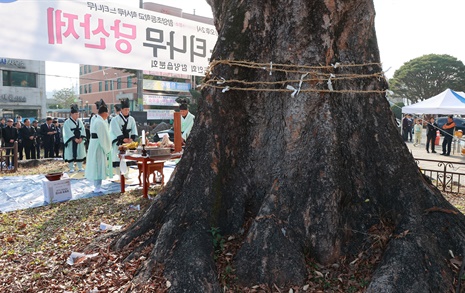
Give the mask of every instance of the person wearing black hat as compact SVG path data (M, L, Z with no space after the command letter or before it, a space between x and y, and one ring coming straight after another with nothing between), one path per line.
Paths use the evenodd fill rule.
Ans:
M64 155L64 159L68 164L70 173L73 173L75 170L75 162L78 168L78 172L84 172L83 163L86 158L86 151L85 147L86 135L85 128L83 123L79 117L79 113L78 106L75 104L71 105L70 117L64 122L63 127Z
M95 102L96 107L97 111L98 112L101 106L104 105L106 106L105 101L104 103L103 99L99 99L101 100ZM89 120L89 125L91 124L92 118L96 116L96 114L92 113L91 114Z
M130 143L135 140L138 136L137 126L134 118L129 114L130 110L129 101L128 99L121 99L121 112L111 120L110 125L110 130L112 142L113 153L112 158L114 171L116 175L120 175L119 164L120 166L120 160L118 154L118 147L124 143Z
M107 190L101 187L102 181L111 175L111 152L112 148L108 124L107 120L109 115L107 106L104 104L99 107L98 114L94 117L90 127L91 137L90 139L86 164L85 175L86 178L94 183L94 193L102 193Z
M40 134L42 135L44 151L44 158L53 158L54 154L54 147L55 135L57 132L55 125L52 123L53 119L52 117L47 117L46 119L46 123L43 123L40 127Z

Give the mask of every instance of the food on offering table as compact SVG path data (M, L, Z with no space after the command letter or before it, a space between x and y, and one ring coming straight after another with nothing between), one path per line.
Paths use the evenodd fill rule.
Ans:
M137 147L138 146L138 142L132 141L134 142L129 143L126 143L121 146L125 146L127 149L131 150L135 150Z
M160 147L165 148L170 148L174 146L174 143L170 141L170 140L168 135L165 135L162 140L160 144Z

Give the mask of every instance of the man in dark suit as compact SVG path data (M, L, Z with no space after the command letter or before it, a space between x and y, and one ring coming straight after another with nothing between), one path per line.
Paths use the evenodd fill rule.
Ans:
M60 125L58 122L58 120L53 120L53 124L55 127L56 132L54 138L54 158L55 156L57 158L61 156L59 155L61 147L62 141L62 130Z
M3 136L6 149L6 160L8 168L9 168L13 165L15 161L15 157L13 155L13 160L10 160L10 154L14 153L13 149L10 148L14 146L15 141L17 141L18 137L17 129L13 125L13 118L12 120L11 118L7 120L7 125L3 130Z
M21 128L20 133L22 140L24 149L26 156L26 160L32 159L36 159L35 144L36 131L35 130L30 124L30 120L26 118L24 121L24 127Z
M40 159L41 144L42 138L41 140L40 129L38 126L38 121L36 120L35 119L31 126L34 128L35 132L35 143L34 147L36 154L36 159Z
M0 147L4 146L3 145L3 128L5 127L4 123L5 125L5 119L3 118L1 118L0 125Z
M40 128L40 132L42 136L44 149L44 158L53 158L54 156L54 137L56 133L56 130L55 125L52 124L53 119L51 117L47 117L46 119L46 123L42 124Z

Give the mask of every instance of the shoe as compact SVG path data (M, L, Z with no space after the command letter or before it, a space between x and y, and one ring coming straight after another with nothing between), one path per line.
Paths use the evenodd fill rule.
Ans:
M97 193L103 193L107 191L107 189L101 188L97 188L92 192Z
M75 171L71 169L71 171L70 169L68 173L74 173Z
M450 154L445 154L445 156L450 156Z
M445 153L441 153L440 155L447 155Z
M437 152L433 150L432 153L437 153Z
M86 171L83 169L79 169L78 171L79 173L84 172Z
M427 153L430 153L428 149L426 149Z

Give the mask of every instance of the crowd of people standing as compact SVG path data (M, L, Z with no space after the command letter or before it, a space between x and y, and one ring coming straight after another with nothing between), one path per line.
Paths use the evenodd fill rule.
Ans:
M0 118L0 146L5 148L5 161L6 167L10 168L15 162L16 157L9 158L13 151L12 148L16 142L18 146L18 160L25 160L45 158L57 158L61 156L62 152L62 145L61 125L59 125L58 121L48 117L46 122L39 127L38 121L34 120L31 124L31 120L27 118L25 119L18 115L15 120L11 118ZM41 148L45 149L43 155L41 155Z
M431 146L431 153L436 153L435 148L436 139L438 131L442 134L443 138L442 149L442 153L439 155L450 156L451 151L451 147L454 135L454 130L456 126L452 115L447 116L447 122L441 127L435 122L435 118L432 116L426 124L426 150L429 154ZM414 136L414 146L417 146L421 144L423 126L423 122L421 118L413 119L412 114L408 114L403 117L402 123L402 136L405 142L412 141L412 132Z
M18 159L23 160L23 152L27 160L41 158L40 152L43 148L43 158L55 158L62 157L69 167L68 173L85 172L85 177L94 184L94 192L98 193L106 191L102 187L102 180L113 177L113 174L120 175L120 162L118 148L125 143L130 143L138 139L138 133L136 121L130 114L129 100L123 99L120 105L115 105L113 118L109 120L109 109L103 100L96 102L97 112L89 117L89 127L85 126L79 116L79 110L76 104L71 105L69 118L61 125L53 118L47 117L45 123L39 126L36 120L31 124L29 119L22 120L19 115L14 123L13 119L2 120L0 126L0 140L5 148L7 156L12 152L11 147L18 142ZM195 116L188 112L187 104L181 104L180 108L181 116L181 128L183 135L183 141L185 141L191 130ZM14 162L7 157L7 166L11 166ZM86 161L86 168L82 165Z

